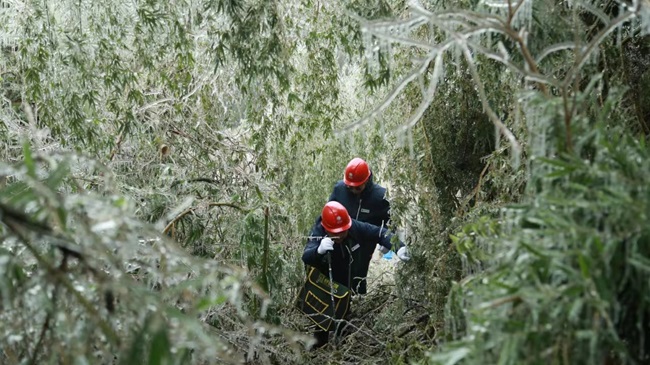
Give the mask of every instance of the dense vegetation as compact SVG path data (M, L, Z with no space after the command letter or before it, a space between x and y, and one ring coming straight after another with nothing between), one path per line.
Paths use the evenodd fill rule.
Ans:
M650 362L650 227L650 149L650 5L649 1L538 0L451 1L347 0L335 2L305 0L89 1L9 1L0 1L1 80L0 143L0 362L10 364L103 364L306 363L639 364ZM370 287L370 293L354 302L356 332L338 345L310 353L304 318L291 306L305 275L300 257L306 234L348 160L357 155L369 161L379 182L388 186L393 218L411 247L412 261L399 265L393 281Z

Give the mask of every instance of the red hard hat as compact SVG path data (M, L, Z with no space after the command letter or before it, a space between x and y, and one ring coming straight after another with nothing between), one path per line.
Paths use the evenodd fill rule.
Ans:
M330 201L323 207L321 218L322 218L321 223L327 232L338 233L348 230L352 224L351 219L345 207L337 201Z
M359 186L363 184L367 181L370 176L370 170L368 165L363 159L359 158L353 158L348 164L345 170L344 177L344 183L349 186L355 187Z

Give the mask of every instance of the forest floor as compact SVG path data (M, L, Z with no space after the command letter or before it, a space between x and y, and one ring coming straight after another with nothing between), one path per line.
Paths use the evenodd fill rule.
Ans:
M390 259L386 259L380 252L376 251L371 261L368 276L367 294L352 297L348 319L342 323L346 326L336 338L332 332L328 344L318 349L294 348L292 355L286 352L282 355L274 350L268 352L274 353L276 360L270 363L295 364L380 364L407 363L422 356L421 352L412 353L412 349L418 349L423 343L434 344L435 331L429 330L427 313L413 305L405 296L409 296L403 287L396 285L396 279L400 276L398 270L404 264L394 253ZM285 316L283 325L305 336L301 342L310 338L313 328L309 320L297 310L292 310L290 315ZM257 364L255 361L246 364Z
M344 364L373 364L386 362L382 357L386 344L385 334L391 331L391 321L386 321L384 317L391 317L389 308L394 299L393 291L395 271L401 262L393 252L389 260L376 250L371 262L367 279L368 283L368 291L366 295L353 297L348 325L344 332L344 337L335 339L331 335L329 344L323 348L312 350L310 362L325 364L329 363Z
M367 280L368 282L368 289L373 291L373 287L377 285L390 285L394 284L394 275L397 265L401 262L395 253L391 251L392 258L388 259L383 256L379 251L375 251L371 261Z

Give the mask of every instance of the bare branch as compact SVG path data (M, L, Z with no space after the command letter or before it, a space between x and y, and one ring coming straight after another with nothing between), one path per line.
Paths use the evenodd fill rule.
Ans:
M567 73L563 81L563 85L570 85L573 79L574 78L597 47L610 33L616 29L618 29L621 24L632 19L636 16L636 12L626 12L615 19L599 32L582 50L575 64Z
M186 215L191 213L197 210L202 207L191 207L185 210L172 219L165 227L162 232L163 234L167 234L169 230L173 227L175 223ZM225 206L229 207L234 208L243 212L247 212L251 210L240 206L233 203L223 202L212 202L207 205L208 208L220 206Z
M400 128L400 132L404 132L414 126L420 119L428 107L433 101L437 87L439 81L443 73L443 69L442 54L438 54L435 60L433 74L429 82L429 86L423 94L422 96L423 98L415 112L410 116L408 122Z

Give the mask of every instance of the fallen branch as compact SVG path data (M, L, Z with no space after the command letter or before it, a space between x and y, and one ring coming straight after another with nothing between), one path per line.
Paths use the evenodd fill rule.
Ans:
M177 180L173 182L170 186L170 188L173 188L177 185L183 183L188 183L203 182L215 185L219 184L218 183L218 181L212 178L194 178L196 179L182 180Z

